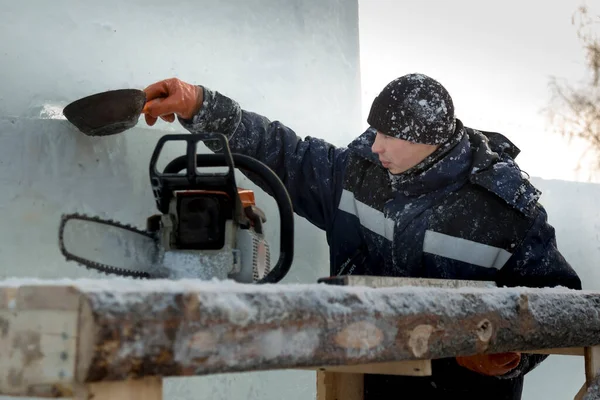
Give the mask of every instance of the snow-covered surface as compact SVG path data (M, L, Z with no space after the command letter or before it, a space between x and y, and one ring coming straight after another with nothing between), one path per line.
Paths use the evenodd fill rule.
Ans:
M455 288L431 288L423 286L411 286L376 288L357 286L345 286L310 283L262 284L244 284L229 280L220 280L216 279L206 280L185 278L181 279L134 279L122 277L112 277L102 280L87 278L62 278L46 279L31 277L13 277L0 280L0 288L9 287L32 286L72 286L87 292L97 292L101 291L126 293L185 292L195 291L202 292L235 293L276 293L283 292L292 293L316 291L329 294L344 293L354 293L359 294L396 292L400 291L407 294L432 293L456 293L466 292L476 294L508 294L517 296L524 293L544 293L563 294L600 293L596 290L573 290L564 287L544 288L516 287L511 288L503 287L493 287L483 288L471 286ZM183 264L188 263L184 259Z
M171 279L197 279L208 280L213 277L218 279L225 280L233 268L234 258L232 248L226 247L230 250L214 254L198 254L194 252L168 251L162 253L160 268L161 275Z

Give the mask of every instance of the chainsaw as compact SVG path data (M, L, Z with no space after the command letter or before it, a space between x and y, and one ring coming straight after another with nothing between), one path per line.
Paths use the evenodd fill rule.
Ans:
M167 134L159 139L150 160L149 175L156 206L160 212L147 218L144 230L112 220L75 213L62 215L59 227L59 247L65 258L102 273L135 278L162 279L175 279L184 278L232 280L242 283L276 283L285 277L291 267L293 256L294 218L291 200L285 187L277 175L263 163L246 155L231 153L227 138L220 133ZM265 236L266 215L256 204L253 190L237 188L234 172L235 167L244 170L260 179L267 186L265 190L274 198L279 209L280 223L280 236L279 257L275 266L271 267L271 251ZM167 141L187 141L186 153L169 162L161 173L155 165ZM197 142L220 141L214 154L197 154ZM203 167L227 167L227 172L199 172Z

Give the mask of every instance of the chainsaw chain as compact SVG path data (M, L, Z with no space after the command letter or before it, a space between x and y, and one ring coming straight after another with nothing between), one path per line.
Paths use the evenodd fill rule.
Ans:
M111 274L120 276L138 278L152 278L149 273L137 271L132 271L99 263L81 258L68 252L65 247L63 239L63 233L66 222L70 219L76 219L102 223L106 225L110 225L136 233L154 239L155 237L152 233L138 229L130 225L120 223L116 221L109 219L108 220L100 218L76 213L70 214L62 214L59 232L59 247L61 252L68 261L75 261L88 269L92 269L98 271L107 275Z

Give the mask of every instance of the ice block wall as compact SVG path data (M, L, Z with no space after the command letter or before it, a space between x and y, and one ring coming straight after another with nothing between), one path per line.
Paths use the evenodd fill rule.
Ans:
M302 138L308 135L324 137L339 145L348 142L360 129L360 85L357 0L282 1L268 0L232 0L224 2L204 0L149 1L89 1L69 0L20 2L0 0L0 208L0 278L11 276L62 277L102 277L63 261L57 246L58 223L61 213L77 211L112 218L144 228L146 217L156 212L148 177L148 160L158 138L164 134L183 131L179 125L160 122L150 130L142 119L137 127L120 135L102 138L87 138L60 118L63 105L92 93L121 88L143 88L158 80L173 77L213 88L239 101L243 108L260 113L293 127ZM270 372L166 381L166 399L314 399L316 374L309 372ZM311 282L328 273L328 252L325 236L301 218L296 219L296 261L285 282ZM258 205L268 213L268 233L273 246L278 247L278 216L274 201L258 191ZM173 146L165 156L181 156ZM255 187L240 177L240 186Z

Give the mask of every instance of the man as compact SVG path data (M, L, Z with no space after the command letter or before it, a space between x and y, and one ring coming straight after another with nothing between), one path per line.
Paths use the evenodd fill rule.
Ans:
M303 140L282 123L242 109L237 102L215 91L173 79L158 82L145 89L148 101L144 109L147 124L153 125L159 117L171 123L177 118L189 132L210 131L223 133L229 138L232 151L246 154L261 160L277 173L289 191L295 212L326 232L330 250L331 274L357 274L456 279L493 280L500 286L552 287L559 285L581 290L580 279L557 249L554 230L548 223L545 210L537 201L540 193L524 178L514 159L520 151L507 139L498 133L482 132L466 127L455 117L453 101L441 83L421 74L408 74L390 82L374 100L368 119L370 128L345 148L337 148L318 138L307 137ZM546 356L507 353L434 360L432 377L413 377L366 375L365 380L365 400L411 398L434 399L451 398L464 399L521 399L523 376L543 360Z

